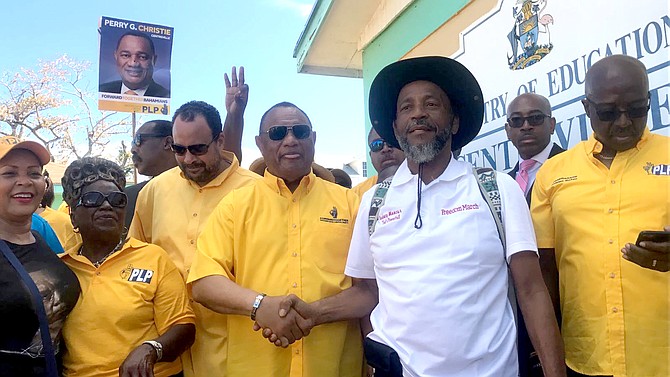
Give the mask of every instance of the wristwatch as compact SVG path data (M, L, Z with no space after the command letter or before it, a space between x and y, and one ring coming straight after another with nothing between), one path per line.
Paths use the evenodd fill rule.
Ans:
M260 306L262 301L266 295L267 294L261 293L255 297L255 300L252 306L252 310L250 315L251 319L251 320L255 320L257 311Z
M148 340L141 343L143 344L147 344L152 346L155 350L157 354L157 358L156 361L161 361L163 352L163 348L162 344L157 341L153 340Z

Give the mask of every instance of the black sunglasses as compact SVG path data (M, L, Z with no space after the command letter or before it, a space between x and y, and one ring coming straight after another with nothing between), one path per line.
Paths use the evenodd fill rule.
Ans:
M646 104L636 104L630 105L624 110L619 110L614 104L598 104L586 97L586 101L592 105L600 121L607 122L612 122L619 118L622 113L626 113L629 118L632 119L641 118L647 115L650 108L649 95L646 100Z
M292 132L296 139L305 139L310 136L312 131L310 125L300 124L290 126L272 126L265 132L271 140L276 141L283 140L287 135L290 130Z
M82 206L89 208L94 207L100 207L106 199L112 207L122 208L126 207L128 199L125 193L118 191L111 192L106 195L100 192L96 191L90 191L83 194L80 198L75 207Z
M166 137L172 135L167 135L151 133L146 133L142 134L140 133L136 133L133 138L132 140L132 144L138 147L149 138L161 138Z
M384 143L385 144L390 148L394 148L390 144L386 142L382 139L378 138L369 143L369 147L372 152L377 152L381 151L384 147Z
M210 145L218 138L214 137L208 144L197 144L186 146L181 145L177 144L171 144L171 150L177 155L181 156L185 155L187 149L192 155L196 156L200 156L206 154Z
M530 126L541 126L544 122L545 118L550 118L551 116L540 113L541 114L536 114L524 117L520 116L514 116L507 119L507 122L510 128L519 128L523 127L524 123L527 121Z

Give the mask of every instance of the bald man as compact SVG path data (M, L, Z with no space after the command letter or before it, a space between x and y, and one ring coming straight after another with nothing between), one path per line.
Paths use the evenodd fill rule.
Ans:
M646 124L650 104L649 83L645 66L639 60L623 55L614 55L600 60L591 67L585 78L585 98L582 102L593 129L591 137L565 152L547 161L538 172L532 194L531 208L543 273L555 306L560 305L566 362L573 376L670 376L670 280L668 257L670 250L670 242L645 242L635 245L639 232L646 230L663 230L670 222L670 175L666 174L670 161L670 138L651 133Z
M550 140L555 129L556 121L552 114L551 106L548 99L536 93L524 93L512 100L508 107L508 118L505 124L505 130L508 138L518 151L518 162L508 174L515 179L524 193L528 204L530 207L531 193L536 174L542 165L550 158L565 150ZM543 373L537 354L532 346L523 316L518 314L518 339L519 377L542 377Z
M552 115L551 106L547 98L535 93L526 93L520 95L510 102L508 109L508 118L505 124L505 130L508 138L518 151L519 159L516 165L509 173L519 184L526 197L527 201L530 205L532 187L538 170L546 160L565 150L550 140L555 129L556 121Z

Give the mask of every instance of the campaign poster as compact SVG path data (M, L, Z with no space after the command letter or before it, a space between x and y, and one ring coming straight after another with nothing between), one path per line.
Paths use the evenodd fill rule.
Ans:
M98 109L103 110L168 115L170 114L171 82L170 74L173 33L172 27L113 18L103 16L100 21L99 28L100 38L99 79Z

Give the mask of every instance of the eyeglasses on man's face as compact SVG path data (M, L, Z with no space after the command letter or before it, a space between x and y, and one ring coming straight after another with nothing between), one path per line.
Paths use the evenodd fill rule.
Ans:
M379 138L374 140L369 143L369 147L372 152L377 152L381 151L384 147L385 143L389 148L393 148L393 146L392 146L386 142L381 138Z
M218 138L214 137L208 144L195 144L187 146L180 145L175 143L171 144L171 149L176 155L181 156L185 155L187 150L189 152L195 156L199 156L203 155L207 153L210 145Z
M298 125L289 126L279 125L270 127L269 129L263 132L267 133L270 140L277 141L283 140L287 135L290 130L293 134L296 139L305 139L310 136L312 131L310 126L305 124L296 124Z
M650 108L650 98L649 95L646 99L637 101L627 105L625 110L621 110L614 104L606 103L608 104L599 104L586 97L586 101L593 107L600 121L607 122L612 122L618 119L622 113L626 113L629 118L632 119L642 118L646 116Z
M527 121L530 126L535 126L533 127L539 126L543 124L546 118L550 118L551 116L542 113L538 113L524 117L520 116L513 116L507 119L507 122L510 128L521 128Z
M154 133L136 133L133 138L131 143L137 147L139 147L150 138L161 138L166 137L172 135L166 135Z

